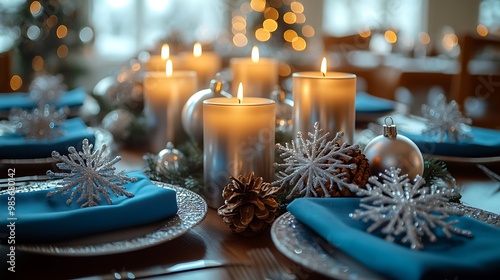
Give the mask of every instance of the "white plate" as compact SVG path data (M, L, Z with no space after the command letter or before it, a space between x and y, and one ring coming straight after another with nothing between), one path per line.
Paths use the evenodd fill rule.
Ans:
M207 213L207 205L204 199L197 194L184 188L174 186L161 182L153 181L153 183L160 187L174 189L176 193L178 207L178 211L175 216L159 222L147 225L94 235L61 243L39 244L16 244L16 250L50 255L69 256L85 256L108 255L132 251L154 246L173 239L182 235L202 221L205 217ZM39 182L18 188L17 192L25 190L32 191L46 189L53 186L49 182Z
M340 250L322 240L318 235L296 219L291 213L287 212L276 219L271 228L271 235L273 242L279 251L293 261L313 271L332 278L339 279L382 279L384 278L369 270ZM500 215L459 204L452 205L464 211L466 215L485 222L500 228Z

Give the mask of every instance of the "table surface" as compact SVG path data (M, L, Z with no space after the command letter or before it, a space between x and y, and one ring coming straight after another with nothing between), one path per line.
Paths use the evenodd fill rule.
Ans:
M0 245L1 274L0 279L62 279L86 277L105 274L109 274L113 271L123 271L148 268L157 265L163 265L203 259L208 260L222 260L234 263L248 262L247 250L268 246L281 263L301 279L325 279L325 278L289 260L277 250L272 241L269 230L255 237L247 238L235 234L223 223L221 218L214 209L209 208L206 218L198 225L180 237L153 247L120 254L86 257L51 256L16 251L16 273L7 272L8 265L6 262L8 251L7 245ZM462 200L465 204L500 214L500 184L489 179L474 166L469 164L447 165L461 187ZM223 267L206 269L163 276L161 279L232 279L227 269ZM142 151L120 150L120 154L124 159L117 164L117 169L135 170L143 168ZM493 169L498 173L500 165L495 165Z

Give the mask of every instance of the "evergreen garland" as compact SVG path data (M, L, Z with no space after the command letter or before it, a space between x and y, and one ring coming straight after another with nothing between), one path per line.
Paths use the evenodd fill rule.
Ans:
M150 179L180 186L203 196L204 185L203 170L203 150L193 140L178 147L178 150L182 152L185 156L185 160L177 170L169 170L165 173L160 173L156 171L157 155L149 153L143 156L146 163L145 173ZM424 157L424 172L423 177L426 181L424 186L428 187L439 184L443 182L451 181L455 180L447 169L446 164L432 157ZM285 213L287 205L300 196L297 195L287 200L287 198L293 186L285 185L277 192L277 198L280 208L280 214ZM291 138L289 136L277 131L275 138L278 143L290 142ZM459 203L461 195L457 193L456 197L451 197L449 201ZM276 156L276 160L280 160L282 157ZM276 149L277 155L280 152Z

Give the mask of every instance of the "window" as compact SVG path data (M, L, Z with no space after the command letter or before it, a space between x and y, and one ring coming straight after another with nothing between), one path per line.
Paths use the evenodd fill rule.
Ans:
M141 50L153 48L159 41L164 40L169 36L177 36L175 39L190 43L197 41L209 43L215 40L225 26L224 18L228 8L225 0L147 0L143 1L137 0L93 0L91 11L91 22L95 29L95 47L98 54L109 56L130 56Z

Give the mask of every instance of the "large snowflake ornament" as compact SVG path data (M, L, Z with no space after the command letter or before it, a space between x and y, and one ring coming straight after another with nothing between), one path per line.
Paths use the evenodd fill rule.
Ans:
M31 98L40 105L51 104L55 103L60 97L67 89L67 86L63 82L63 75L52 76L47 74L42 74L37 76L36 76L30 85L29 89Z
M112 204L110 197L110 191L116 196L124 195L131 198L135 195L119 185L129 182L135 182L137 178L131 178L123 174L124 170L115 175L115 169L114 164L122 159L118 156L111 160L106 155L106 145L103 145L101 150L92 151L93 145L89 143L88 139L82 140L82 151L78 152L73 146L68 149L70 153L68 156L62 155L55 151L51 152L53 158L62 162L57 163L57 167L62 170L67 170L71 172L59 172L47 171L47 175L52 178L62 178L62 186L54 191L48 193L46 197L51 197L57 194L65 195L71 193L70 197L66 202L68 205L72 203L75 197L79 195L76 203L82 203L81 208L96 206L105 198L108 204Z
M462 139L471 139L472 137L466 130L467 126L473 123L471 119L463 116L456 101L452 100L450 103L446 103L446 97L442 94L440 94L431 105L423 104L421 109L423 117L427 118L427 127L423 132L424 134L433 135L438 135L438 141L441 142L448 140L452 142L456 142Z
M288 200L296 194L307 197L314 196L319 196L316 190L319 186L325 195L329 196L328 188L336 185L341 189L346 186L350 191L358 187L347 182L346 173L338 171L344 169L355 169L357 164L346 164L338 158L342 157L349 159L352 157L347 155L348 151L359 149L359 145L355 144L349 146L348 143L338 144L343 135L343 132L338 132L332 140L328 141L328 132L324 133L319 127L319 123L316 122L314 126L314 133L308 133L310 139L304 139L301 132L297 133L297 145L293 140L290 146L287 142L285 145L277 144L277 148L282 152L280 156L284 159L284 163L274 163L275 167L286 169L278 171L278 179L272 183L283 187L287 184L293 187L287 197Z
M418 250L423 249L423 237L427 236L432 243L438 240L433 230L438 226L449 239L452 233L472 237L472 232L454 227L458 220L447 221L451 214L462 215L462 211L448 205L449 197L455 192L451 188L442 188L433 192L427 187L423 187L424 179L417 175L412 183L408 180L408 175L400 175L401 170L393 167L381 175L382 183L377 176L370 177L369 182L374 185L367 184L367 189L358 189L358 194L364 196L360 205L363 210L357 209L350 214L351 218L366 222L370 221L374 222L367 229L368 233L380 229L382 233L386 235L386 240L393 242L397 237L401 237L401 244L410 243L410 248Z
M16 133L22 135L27 139L33 139L37 140L48 139L52 139L57 137L63 135L63 131L60 128L66 118L66 114L65 109L56 109L53 107L46 104L30 111L15 109L10 112L9 117L10 123L14 126Z

